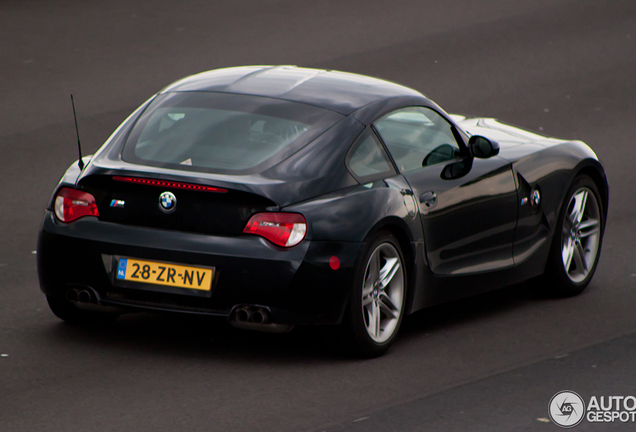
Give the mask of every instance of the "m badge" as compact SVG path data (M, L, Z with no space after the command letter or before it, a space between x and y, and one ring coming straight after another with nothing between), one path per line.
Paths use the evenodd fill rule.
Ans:
M110 207L117 208L124 208L125 204L125 202L124 200L112 199L110 203Z

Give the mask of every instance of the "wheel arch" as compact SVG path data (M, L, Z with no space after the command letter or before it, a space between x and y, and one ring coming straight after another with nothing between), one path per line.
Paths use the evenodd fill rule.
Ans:
M594 165L590 164L582 167L577 171L574 177L575 178L581 175L586 175L591 178L597 187L601 195L603 216L604 223L606 223L608 213L608 209L609 189L607 180L604 171L600 168Z

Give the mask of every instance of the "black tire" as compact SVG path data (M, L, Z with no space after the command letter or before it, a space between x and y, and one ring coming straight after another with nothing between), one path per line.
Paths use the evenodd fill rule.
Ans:
M347 312L343 323L345 339L348 343L348 347L355 355L367 358L377 357L385 353L394 341L397 335L404 316L408 284L404 256L397 240L391 233L382 231L375 235L367 244L367 248L357 268ZM385 287L381 285L388 280L378 277L373 289L369 292L371 273L378 272L378 276L382 275L381 270L386 270L385 274L389 280ZM372 310L377 312L377 321L372 316ZM377 263L373 265L372 260L377 258ZM396 262L398 268L393 271ZM371 320L378 325L373 326ZM368 285L365 290L365 281Z
M542 285L547 294L559 297L568 297L580 294L589 284L595 272L600 255L605 223L601 196L596 185L592 179L586 175L580 175L575 178L567 192L557 222L544 275L541 279ZM587 192L584 206L578 226L572 224L571 217L578 202L574 195L579 195L583 192ZM581 228L581 226L593 224L596 219L596 228ZM571 255L567 251L568 242L572 242L573 246ZM587 234L595 229L597 234ZM581 248L578 250L577 241Z
M69 323L76 324L91 324L95 325L111 323L116 320L119 314L113 313L83 310L79 308L73 303L64 298L51 296L47 295L46 297L50 309L57 317Z

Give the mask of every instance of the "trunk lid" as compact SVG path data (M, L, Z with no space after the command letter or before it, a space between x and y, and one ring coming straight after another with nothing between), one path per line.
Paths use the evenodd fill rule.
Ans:
M101 174L88 175L81 178L78 185L81 189L90 193L95 197L99 213L99 219L103 221L130 225L215 235L235 236L241 234L249 218L253 214L277 206L274 202L267 198L253 193L234 189L223 188L197 182L193 178L181 177L152 176L140 173L136 174L126 173L125 175ZM160 196L165 192L170 192L176 199L172 210L160 207Z

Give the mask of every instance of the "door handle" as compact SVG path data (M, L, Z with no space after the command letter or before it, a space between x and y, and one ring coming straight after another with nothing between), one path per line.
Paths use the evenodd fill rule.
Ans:
M408 189L401 189L400 192L403 196L412 196L414 195L412 190Z
M437 203L437 198L436 194L432 191L428 191L420 195L419 199L420 203L423 203L427 208L431 208L435 206Z

